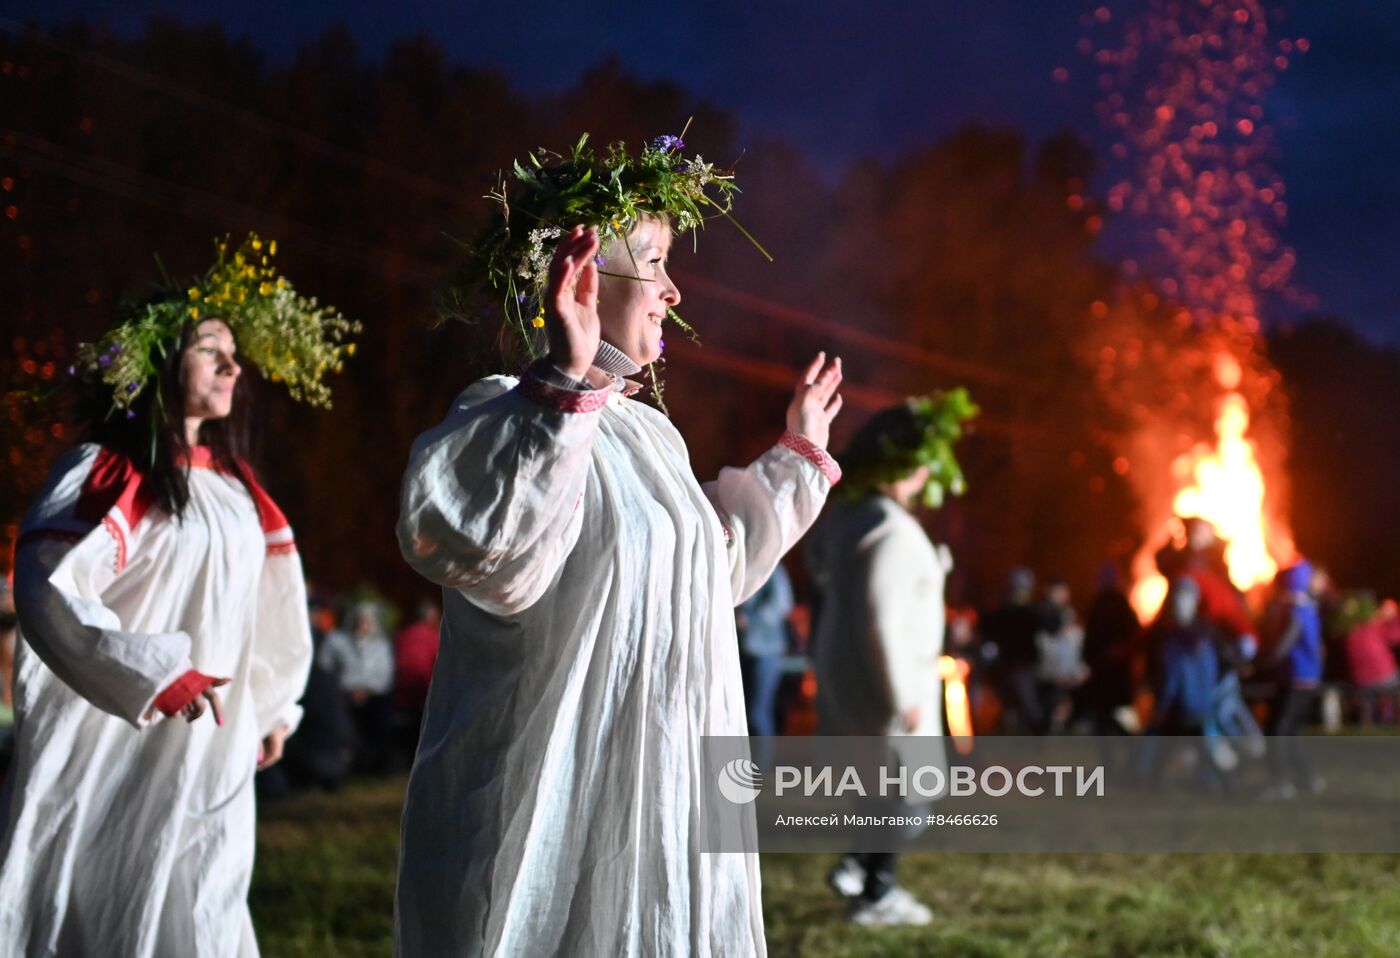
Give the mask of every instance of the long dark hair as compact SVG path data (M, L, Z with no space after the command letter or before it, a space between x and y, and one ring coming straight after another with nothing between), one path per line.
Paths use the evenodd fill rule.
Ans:
M197 322L190 320L183 325L177 340L165 344L164 356L156 348L151 361L161 370L155 388L143 390L127 412L113 407L110 389L96 383L81 394L74 415L86 439L126 456L145 479L156 505L178 521L182 519L189 502L189 474L192 452L184 430L184 386L181 373L184 353L193 341ZM235 386L230 416L203 421L198 440L210 449L215 467L239 480L253 495L246 461L248 453L249 389L241 375Z

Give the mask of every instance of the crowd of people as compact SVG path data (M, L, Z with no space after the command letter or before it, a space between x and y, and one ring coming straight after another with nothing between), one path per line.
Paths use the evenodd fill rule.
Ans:
M1393 600L1379 602L1366 590L1339 590L1322 568L1301 557L1280 570L1271 584L1247 596L1232 584L1224 561L1224 545L1209 522L1189 516L1181 521L1180 538L1157 553L1157 565L1168 586L1161 608L1144 622L1132 605L1119 564L1105 563L1081 617L1066 580L1051 579L1040 586L1034 571L1023 567L1010 571L1002 600L984 609L950 608L941 638L925 635L927 649L965 662L973 724L977 734L1194 734L1211 740L1211 760L1230 769L1243 757L1268 758L1272 782L1264 795L1281 798L1324 787L1294 740L1309 725L1323 725L1334 731L1344 722L1367 726L1400 724L1400 611ZM801 683L791 683L775 709L767 693L750 696L750 707L762 712L750 725L756 735L812 730L800 717L813 703L804 699ZM795 614L786 627L788 669L814 668L821 702L820 634L809 642L793 624L802 617ZM818 610L825 599L818 564L811 596ZM779 656L775 639L768 639L770 655Z

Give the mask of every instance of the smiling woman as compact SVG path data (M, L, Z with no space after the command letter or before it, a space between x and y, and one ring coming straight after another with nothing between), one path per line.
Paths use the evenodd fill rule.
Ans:
M747 733L733 607L757 590L818 514L840 470L825 450L831 420L839 409L840 362L818 355L796 379L785 430L758 460L702 486L691 471L684 442L666 415L630 397L642 387L626 379L660 356L663 323L681 298L666 269L672 230L696 226L711 168L679 156L675 137L655 142L636 160L614 147L605 171L577 161L525 170L526 190L504 207L525 226L516 235L502 222L475 253L476 277L504 292L508 323L535 314L544 334L540 358L519 377L494 376L467 387L441 424L418 437L404 477L398 533L405 560L444 590L443 635L406 802L396 908L396 950L399 955L763 955L765 951L757 855L702 854L698 821L701 790L715 787L700 761L702 736Z

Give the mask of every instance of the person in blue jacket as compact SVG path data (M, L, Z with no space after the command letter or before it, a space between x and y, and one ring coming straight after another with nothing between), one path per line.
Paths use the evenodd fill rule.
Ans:
M1272 667L1278 690L1271 709L1269 761L1273 781L1266 796L1289 799L1300 788L1316 792L1323 788L1323 780L1315 773L1298 739L1302 727L1311 715L1323 672L1322 629L1317 599L1313 592L1314 568L1308 560L1301 559L1276 575L1270 613L1275 639L1268 663Z

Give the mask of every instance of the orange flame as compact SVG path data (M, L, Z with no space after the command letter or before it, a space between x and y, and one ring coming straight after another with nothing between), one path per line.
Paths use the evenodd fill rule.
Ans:
M965 680L971 667L966 661L943 654L938 661L939 673L944 685L945 708L948 720L949 730L956 751L961 754L969 754L972 750L973 731L970 704Z
M1265 510L1265 480L1259 465L1254 444L1247 436L1251 413L1243 395L1236 391L1242 377L1240 365L1233 357L1223 354L1216 357L1214 371L1217 382L1227 391L1217 402L1214 449L1204 443L1173 461L1172 470L1179 486L1171 504L1176 517L1199 517L1211 523L1226 546L1225 557L1232 583L1243 592L1272 579L1279 566L1279 559L1291 559L1292 545L1288 533L1270 520ZM1153 560L1155 548L1150 544L1136 558L1131 603L1144 622L1157 613L1167 592L1167 581L1155 571Z

